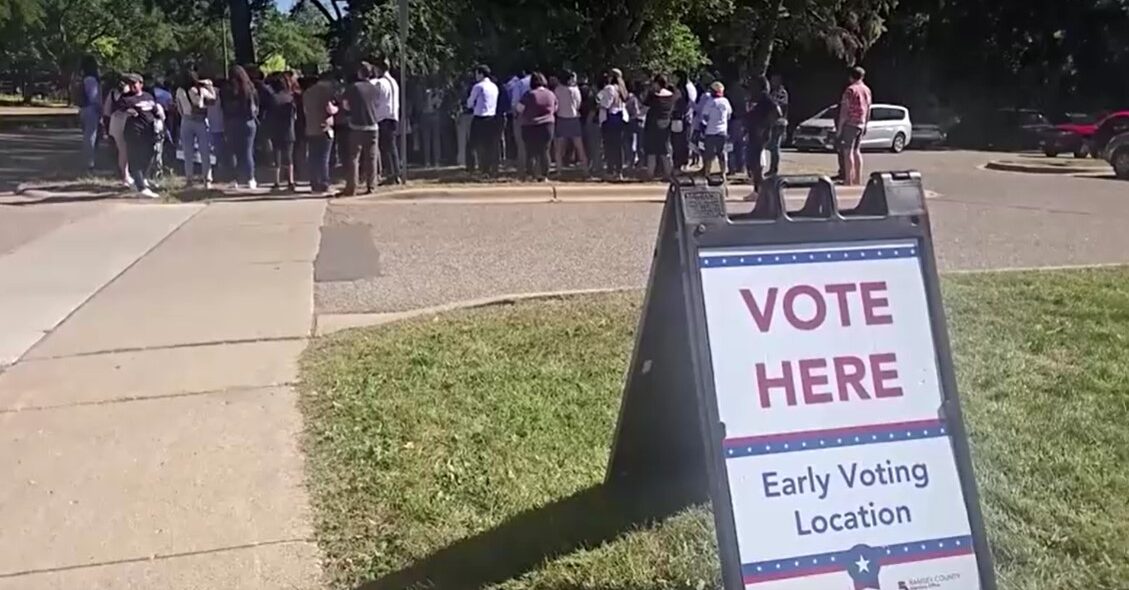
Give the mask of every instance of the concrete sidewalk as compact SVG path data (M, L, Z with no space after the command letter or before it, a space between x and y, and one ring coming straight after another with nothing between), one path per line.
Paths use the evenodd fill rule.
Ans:
M296 439L302 426L291 384L296 380L296 361L310 334L312 322L312 270L325 203L311 200L288 203L241 203L161 207L120 205L52 232L0 258L0 268L19 268L19 273L0 272L0 293L20 293L19 312L43 338L33 345L9 344L19 360L0 373L0 469L6 476L0 483L0 589L152 588L317 588L321 579ZM1 327L16 321L10 316L0 316Z

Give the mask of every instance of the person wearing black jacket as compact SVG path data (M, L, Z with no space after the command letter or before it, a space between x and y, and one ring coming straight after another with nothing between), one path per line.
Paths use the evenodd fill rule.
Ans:
M113 111L124 113L126 118L124 132L128 161L135 188L140 196L151 198L159 198L158 194L153 191L146 177L153 165L159 143L163 140L165 114L162 108L151 94L143 90L143 80L138 74L126 74L122 76L128 89L118 98L113 107Z
M270 76L268 80L269 94L264 116L264 124L272 149L275 169L273 191L279 191L284 170L286 174L288 191L294 192L295 187L293 158L296 139L295 127L301 107L300 103L301 91L296 78L292 72L284 72Z
M762 77L754 79L749 109L746 114L746 125L749 141L746 154L749 172L755 191L758 191L764 179L761 157L770 137L773 128L781 115L779 108L768 93L769 87L767 80Z

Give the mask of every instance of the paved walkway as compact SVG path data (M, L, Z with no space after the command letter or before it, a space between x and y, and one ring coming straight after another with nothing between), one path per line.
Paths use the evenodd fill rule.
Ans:
M10 363L0 378L0 560L0 589L127 588L317 588L320 575L303 483L302 460L296 442L302 424L291 385L312 324L312 267L324 202L305 202L161 206L113 204L42 223L45 234L13 244L0 257L0 365Z

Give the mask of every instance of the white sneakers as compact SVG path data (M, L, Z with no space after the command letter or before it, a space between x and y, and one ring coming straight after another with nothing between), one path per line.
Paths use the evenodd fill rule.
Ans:
M251 190L256 190L257 188L257 182L253 179L251 179L247 184L247 188Z
M146 188L138 192L138 196L153 199L160 198L160 195L149 188Z

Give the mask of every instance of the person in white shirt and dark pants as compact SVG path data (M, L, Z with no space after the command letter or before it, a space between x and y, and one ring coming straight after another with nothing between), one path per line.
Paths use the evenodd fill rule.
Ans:
M623 142L628 126L628 115L626 107L628 93L621 70L613 68L609 73L604 86L597 96L597 100L600 110L600 119L604 153L606 160L609 180L621 180L623 176L624 162Z
M400 100L399 85L389 72L389 67L386 61L380 60L373 67L375 77L371 82L377 87L377 96L378 142L384 178L380 184L384 185L403 184L402 164L397 137L400 113Z
M475 69L476 84L472 88L466 103L467 108L471 110L474 118L471 123L470 140L476 154L476 159L484 174L488 176L497 176L499 166L499 145L500 141L499 125L502 120L497 117L497 109L499 88L490 78L490 67L483 65Z
M719 170L723 177L726 173L726 144L728 136L728 125L733 112L732 106L724 95L724 85L719 81L714 81L709 88L709 98L704 101L700 116L703 128L703 175L708 175L715 157L719 162Z

